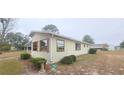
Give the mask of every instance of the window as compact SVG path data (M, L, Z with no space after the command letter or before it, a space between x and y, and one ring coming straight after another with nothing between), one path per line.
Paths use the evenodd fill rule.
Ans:
M81 50L81 44L79 43L75 43L75 50Z
M37 51L38 49L38 42L33 42L33 51Z
M64 50L65 44L63 40L57 40L57 52L64 52Z
M48 40L46 39L42 40L40 40L40 51L47 51L48 53Z

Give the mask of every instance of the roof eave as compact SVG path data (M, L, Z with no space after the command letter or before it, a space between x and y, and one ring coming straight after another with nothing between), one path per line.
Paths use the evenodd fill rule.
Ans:
M46 34L50 34L56 36L66 39L74 41L79 42L83 44L86 44L91 45L91 44L86 42L82 42L78 40L69 38L70 37L67 37L53 33L49 32L44 32L32 31L29 36L31 36L31 37L36 33L41 33L42 35L42 33Z

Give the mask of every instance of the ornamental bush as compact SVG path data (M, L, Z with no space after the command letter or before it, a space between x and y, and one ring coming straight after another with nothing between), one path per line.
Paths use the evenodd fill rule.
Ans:
M63 60L62 58L60 62L63 64L73 64L74 62L72 57L71 56L67 56L63 58Z
M70 56L75 63L76 61L76 56L74 55L70 55Z
M89 50L89 54L96 54L97 50L98 49L94 49L92 48L90 49Z
M38 57L36 58L32 58L31 61L35 68L39 70L40 68L41 70L41 64L45 64L47 61L47 60L43 58Z
M26 59L30 59L31 55L28 53L23 53L20 55L21 59L26 60Z

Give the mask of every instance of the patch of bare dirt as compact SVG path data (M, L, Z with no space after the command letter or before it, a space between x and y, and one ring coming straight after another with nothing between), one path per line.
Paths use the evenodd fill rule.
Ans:
M75 64L70 65L66 65L58 64L58 67L56 72L48 73L50 74L65 75L124 75L124 52L119 53L118 51L117 53L111 52L113 53L109 52L105 52L97 54L97 56L96 60L90 61L85 61L87 60L83 61L83 60L75 63Z
M21 62L24 68L24 70L23 74L26 75L38 75L39 74L38 71L39 70L37 70L33 67L32 63L27 60L21 60Z

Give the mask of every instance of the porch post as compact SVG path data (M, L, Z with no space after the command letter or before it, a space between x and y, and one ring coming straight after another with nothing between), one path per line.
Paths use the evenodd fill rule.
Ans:
M53 33L52 36L50 39L50 65L53 61L53 53L52 55L53 46L52 48L53 42Z

